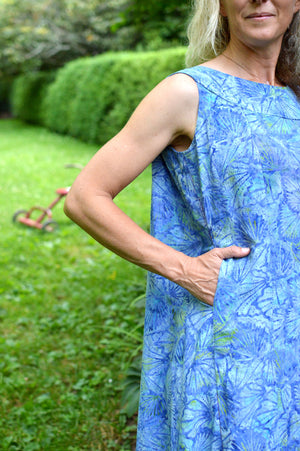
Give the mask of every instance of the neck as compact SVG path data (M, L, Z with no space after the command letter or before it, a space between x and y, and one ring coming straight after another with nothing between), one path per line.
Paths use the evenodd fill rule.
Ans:
M276 78L276 66L280 51L281 45L277 45L276 48L262 48L254 49L240 43L237 44L235 41L230 41L223 55L229 61L231 61L231 65L236 65L235 69L238 73L237 75L242 76L243 79L248 73L248 78L255 82L266 83L273 85L282 85Z

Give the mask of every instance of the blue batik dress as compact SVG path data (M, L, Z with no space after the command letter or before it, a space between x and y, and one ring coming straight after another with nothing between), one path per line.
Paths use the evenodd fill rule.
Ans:
M229 75L203 66L181 71L194 79L199 91L199 108L195 136L187 151L178 152L169 146L153 163L152 234L165 243L190 256L197 256L214 248L235 245L251 248L250 256L240 259L227 259L222 263L213 307L206 305L195 298L184 289L160 276L150 273L148 278L143 361L137 444L137 451L183 450L192 451L259 451L300 450L300 350L299 346L300 324L300 102L290 89L261 84Z

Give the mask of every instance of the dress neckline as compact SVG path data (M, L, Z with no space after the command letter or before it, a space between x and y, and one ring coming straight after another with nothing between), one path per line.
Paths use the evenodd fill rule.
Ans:
M195 80L197 84L213 95L211 98L215 105L222 105L222 109L226 105L246 111L256 113L266 114L283 118L300 120L300 101L290 87L281 87L255 82L250 80L237 77L205 66L198 65L181 70L180 72L190 76ZM203 91L200 95L203 96Z
M281 86L271 85L267 83L253 81L246 78L238 77L229 73L206 66L202 65L199 65L194 67L199 68L214 72L219 75L231 78L234 80L236 80L241 83L245 82L247 84L252 84L259 87L259 86L276 89L283 90L287 90L290 88L287 86Z

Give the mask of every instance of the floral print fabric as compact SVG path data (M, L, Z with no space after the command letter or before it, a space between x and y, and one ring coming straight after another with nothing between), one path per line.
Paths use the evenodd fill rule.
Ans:
M300 104L291 89L270 86L241 79L207 68L199 66L181 72L193 78L199 88L199 112L194 140L187 151L177 152L169 146L153 163L152 211L152 235L189 256L197 256L214 248L235 245L252 248L250 255L242 259L227 259L222 264L213 307L205 305L179 286L151 272L148 277L142 377L137 446L137 451L175 450L202 451L238 450L251 451L300 450L300 370L299 366L300 306Z

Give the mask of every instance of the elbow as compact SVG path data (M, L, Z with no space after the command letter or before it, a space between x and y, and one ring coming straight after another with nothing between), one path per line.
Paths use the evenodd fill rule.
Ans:
M106 204L105 200L108 198L111 199L111 197L105 193L98 193L93 190L85 188L84 190L82 186L73 186L66 197L64 205L64 211L65 215L82 228L86 230L95 222L95 216L97 211L97 220L100 221L102 213L106 211Z
M75 222L79 219L79 215L81 210L80 205L80 200L79 200L77 195L71 190L67 195L65 200L64 207L64 211L65 215Z

